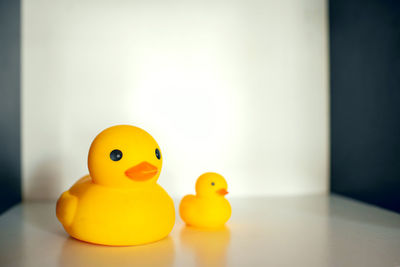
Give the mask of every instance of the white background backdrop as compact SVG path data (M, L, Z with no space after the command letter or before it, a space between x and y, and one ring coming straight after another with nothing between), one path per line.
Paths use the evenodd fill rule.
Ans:
M114 124L132 124L143 128L153 135L160 145L164 158L164 164L159 183L174 197L193 192L196 178L205 171L216 171L226 176L232 196L326 193L328 185L328 77L327 6L324 0L249 1L244 0L232 1L78 1L24 0L23 5L22 46L23 60L22 86L23 172L23 193L25 199L54 199L87 172L86 159L91 140L103 129Z

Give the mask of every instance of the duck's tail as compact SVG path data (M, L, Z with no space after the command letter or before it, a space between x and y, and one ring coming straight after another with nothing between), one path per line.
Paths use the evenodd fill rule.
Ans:
M60 197L57 202L56 209L56 215L58 219L63 225L65 227L69 227L72 223L74 218L77 205L78 201L77 197L76 197L68 192L70 191L65 191Z

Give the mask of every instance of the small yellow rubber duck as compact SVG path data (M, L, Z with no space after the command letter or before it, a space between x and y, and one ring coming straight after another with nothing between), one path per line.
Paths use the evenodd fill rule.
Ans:
M173 201L163 188L156 183L159 177L162 165L161 153L158 145L151 135L140 128L128 125L117 125L109 128L100 133L93 141L88 156L88 166L90 174L80 179L67 191L62 194L57 203L56 212L57 217L67 232L74 238L91 243L116 246L138 245L157 241L167 236L173 228L175 221L175 213Z
M227 183L223 176L212 172L202 174L197 180L196 185L196 196L192 195L186 195L181 201L179 209L181 218L185 221L187 225L202 228L215 228L222 227L229 219L231 215L231 207L229 202L223 197L228 194L227 187Z

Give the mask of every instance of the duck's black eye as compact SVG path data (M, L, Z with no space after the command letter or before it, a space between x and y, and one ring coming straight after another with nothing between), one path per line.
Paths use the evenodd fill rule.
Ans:
M155 154L158 160L159 158L160 160L161 156L160 152L158 148L155 149Z
M111 151L110 156L111 160L116 161L118 161L122 158L122 154L123 155L121 151L117 149L114 149L116 150Z
M211 185L214 186L215 184L216 183L212 182Z

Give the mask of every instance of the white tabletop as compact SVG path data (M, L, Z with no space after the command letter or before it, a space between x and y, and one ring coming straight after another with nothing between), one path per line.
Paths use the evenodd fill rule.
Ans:
M217 231L204 231L187 228L178 217L175 227L168 238L152 244L134 247L111 247L94 245L78 241L69 237L55 218L55 203L26 203L15 206L0 217L0 266L158 266L334 266L380 266L400 266L400 215L381 209L337 196L309 196L298 197L230 199L234 211L226 229Z

